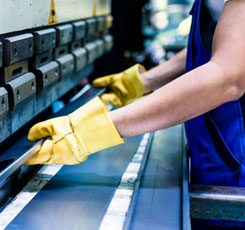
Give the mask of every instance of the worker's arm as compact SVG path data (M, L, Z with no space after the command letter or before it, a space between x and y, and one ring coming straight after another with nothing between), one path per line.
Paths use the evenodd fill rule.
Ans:
M145 93L149 93L163 86L172 81L183 74L184 74L186 66L186 63L187 49L185 48L171 59L157 66L146 72L141 74L143 83L144 85Z
M147 72L143 66L137 64L126 70L120 73L106 76L96 79L93 83L93 87L99 87L107 88L107 92L101 96L102 101L106 104L110 103L117 107L122 107L134 100L141 97L145 94L147 94L157 89L173 80L177 77L184 73L185 69L186 55L186 48L172 59L154 68Z
M150 131L168 127L188 120L206 112L218 106L227 102L239 99L244 94L245 88L245 28L244 24L245 18L245 1L241 0L233 0L227 2L221 16L216 29L213 41L213 50L211 60L206 64L197 68L190 72L185 74L146 97L123 108L111 112L110 116L122 137L132 136Z

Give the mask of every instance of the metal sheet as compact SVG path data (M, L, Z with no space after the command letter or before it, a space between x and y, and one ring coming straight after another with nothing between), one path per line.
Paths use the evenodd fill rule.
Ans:
M31 149L30 149L19 158L12 163L6 168L2 171L0 173L0 186L13 174L32 157L40 150L42 145L44 141L45 140L40 140L35 144L33 145Z
M182 176L182 126L177 126L172 128L156 132L153 140L152 147L139 189L135 207L131 222L130 229L169 229L173 230L177 229L181 229L182 221L181 192L182 182L181 178Z
M108 205L120 181L121 177L137 148L142 137L135 137L127 140L126 144L92 155L84 164L73 166L64 166L54 178L49 183L44 189L40 191L34 199L29 204L10 224L6 229L32 229L33 225L37 229L51 229L55 228L60 230L65 229L98 229Z

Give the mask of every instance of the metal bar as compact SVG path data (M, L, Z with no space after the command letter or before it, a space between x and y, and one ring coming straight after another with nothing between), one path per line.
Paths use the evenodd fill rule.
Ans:
M191 217L197 219L205 219L226 220L241 221L245 221L245 188L228 187L214 186L208 186L192 185L191 188L190 198L191 210Z
M35 144L33 145L31 149L30 149L19 158L12 163L6 168L2 171L0 173L0 185L4 183L9 177L32 157L40 150L42 145L44 141L45 140L40 140Z

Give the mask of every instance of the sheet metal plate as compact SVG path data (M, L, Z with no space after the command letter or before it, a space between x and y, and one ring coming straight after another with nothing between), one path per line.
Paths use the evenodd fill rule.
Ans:
M129 138L126 144L92 155L84 164L73 166L67 166L63 167L44 189L40 191L37 195L15 219L10 224L6 229L32 229L34 225L36 229L54 229L69 229L98 229L105 213L108 205L121 179L121 177L137 148L142 137Z
M181 203L182 197L181 191L182 183L182 126L177 126L172 128L156 132L152 143L152 147L146 166L145 170L142 176L142 180L139 188L133 215L131 220L130 229L166 229L177 230L181 229L182 209Z

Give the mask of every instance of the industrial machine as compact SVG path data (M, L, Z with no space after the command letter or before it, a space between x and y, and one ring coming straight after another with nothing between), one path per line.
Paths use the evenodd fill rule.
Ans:
M72 166L53 165L39 166L26 166L25 162L40 150L42 142L30 143L26 137L29 128L38 121L52 117L66 115L95 97L100 95L105 91L92 88L88 83L90 75L95 71L94 62L113 48L113 38L109 33L112 22L111 11L111 2L107 0L44 0L40 1L26 0L0 1L0 148L0 229L146 229L191 229L190 218L209 219L245 220L245 191L241 189L222 188L193 185L189 184L189 162L185 149L186 143L182 125L127 139L125 144L94 154L84 164ZM61 98L64 103L59 103Z

